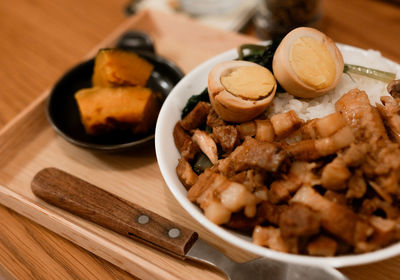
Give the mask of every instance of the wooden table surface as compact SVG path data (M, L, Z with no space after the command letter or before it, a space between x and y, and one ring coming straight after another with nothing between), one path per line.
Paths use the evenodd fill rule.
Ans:
M108 34L124 21L123 7L127 4L128 0L82 0L78 1L58 0L15 0L13 1L0 1L0 127L2 127L57 80L67 69L75 64ZM21 216L10 209L0 206L0 279L137 279L137 278ZM378 49L388 58L400 63L400 6L383 1L365 0L325 0L323 7L324 14L321 29L338 42L354 45L358 47ZM400 272L400 257L369 265L341 269L350 279L397 279Z

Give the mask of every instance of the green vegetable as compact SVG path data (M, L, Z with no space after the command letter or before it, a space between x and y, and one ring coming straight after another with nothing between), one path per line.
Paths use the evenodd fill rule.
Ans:
M200 94L191 96L187 102L183 110L182 111L181 118L183 119L189 112L193 110L193 109L197 104L198 102L202 101L206 102L210 102L207 88L205 88Z
M344 67L343 73L350 75L350 73L361 75L378 80L382 81L387 83L395 79L395 73L392 73L379 70L351 64L345 64Z
M274 40L269 44L265 46L260 45L248 44L241 45L238 49L239 60L243 60L253 62L258 64L269 69L273 73L272 67L272 63L275 52L281 41L279 40Z
M204 153L200 153L197 157L193 165L193 169L195 173L199 175L200 174L204 172L205 170L206 169L212 166L214 166L213 165L206 155Z

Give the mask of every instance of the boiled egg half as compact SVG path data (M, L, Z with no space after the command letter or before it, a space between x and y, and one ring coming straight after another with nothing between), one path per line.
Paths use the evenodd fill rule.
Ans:
M218 115L225 121L239 123L248 121L263 113L272 101L274 97L277 85L273 74L266 68L254 63L246 61L229 61L220 63L213 67L208 76L208 89L210 101Z
M301 27L293 30L286 35L278 47L274 55L273 62L273 70L275 77L281 86L289 93L295 96L303 98L311 98L320 96L326 93L335 87L338 83L343 72L344 64L342 55L333 40L321 32L315 29L306 27Z

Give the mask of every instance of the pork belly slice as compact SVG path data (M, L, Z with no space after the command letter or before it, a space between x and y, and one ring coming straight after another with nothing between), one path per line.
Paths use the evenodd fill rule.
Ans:
M380 104L376 104L378 111L383 119L388 129L389 133L391 137L395 142L400 143L400 105L393 97L389 96L384 96L380 98L380 99L384 106Z
M272 124L270 120L255 120L256 126L256 133L255 138L260 141L273 142L275 138L275 133Z
M306 236L310 236L319 233L320 229L320 218L318 214L314 212L308 207L301 204L293 203L295 204L290 205L286 210L281 213L279 222L279 226L281 233L284 238L297 237Z
M196 173L193 170L191 166L187 160L181 157L178 161L178 166L177 164L176 170L179 180L180 180L187 190L196 182L198 177Z
M235 126L231 125L226 125L228 126L221 126L213 127L213 137L215 140L221 147L224 152L231 152L236 146L240 144L239 138L239 134Z
M180 153L182 158L189 160L187 161L193 160L196 155L199 151L199 149L198 145L193 142L191 136L182 128L181 123L182 122L177 122L174 128L173 133L174 141L177 148Z
M275 204L287 201L291 198L291 194L298 190L302 185L311 186L321 183L318 177L311 171L316 167L316 163L310 163L302 161L297 161L292 164L289 171L287 175L283 176L283 178L275 181L270 185L269 200Z
M373 144L379 140L379 139L388 140L388 136L385 129L383 122L375 108L371 106L370 102L366 93L357 89L352 89L341 97L336 103L335 106L336 111L340 113L348 125L353 129L356 139L363 142L367 141Z
M336 191L343 190L347 188L347 180L350 178L351 174L344 161L340 157L336 157L333 161L329 163L323 168L321 178L321 184L325 189Z
M258 245L267 247L274 250L284 252L289 252L290 250L289 246L288 245L282 237L280 230L271 226L265 227L259 226L259 225L254 228L254 229L252 237L254 243Z
M300 129L303 139L314 139L327 137L332 135L345 126L345 122L339 113L333 113L325 117L318 119L313 119L309 121L302 125Z
M286 148L288 152L291 157L297 160L301 160L308 161L315 160L319 158L333 154L340 150L349 146L353 143L354 139L353 134L350 127L345 126L334 134L328 137L317 139L308 139L304 140L291 144Z
M249 136L250 137L251 137L255 136L257 132L257 128L256 123L255 121L249 121L240 124L236 126L237 130L238 130L240 139L242 140Z
M213 108L212 106L211 108L208 115L207 114L207 118L206 122L207 126L212 127L222 126L226 125L226 123L216 112Z
M289 112L273 115L270 119L271 123L275 133L278 138L282 139L288 136L294 132L298 129L299 129L303 122L297 115L295 111L293 110L287 111Z
M196 105L184 118L181 123L182 127L186 130L189 131L198 128L204 124L206 123L207 117L209 113L211 108L211 104L206 102L201 101L196 104Z
M360 209L359 211L361 215L370 216L379 211L384 213L384 216L389 219L396 219L398 218L400 214L398 208L394 207L390 204L387 202L382 200L375 196L371 199L364 199Z
M324 235L321 235L309 242L307 246L307 251L309 255L316 256L334 256L338 247L338 243L333 239Z
M323 197L312 188L308 187L302 187L289 202L292 203L300 203L307 206L320 215L321 221L321 226L328 232L338 237L356 248L360 245L366 242L367 238L374 232L373 228L352 211L346 207L330 201Z
M231 180L237 182L246 186L249 191L253 192L256 188L260 188L265 187L264 182L266 178L266 173L259 170L250 169L245 171L240 172L229 178Z
M276 172L279 168L287 156L286 152L282 150L279 144L260 141L250 137L247 137L244 142L233 151L229 157L230 160L235 171L239 171L256 168L271 172Z
M281 214L288 209L289 206L285 204L275 205L268 201L262 201L258 209L259 213L259 215L262 217L271 224L278 227L279 223Z
M256 216L256 206L260 201L255 195L248 191L244 185L229 180L224 176L208 169L199 175L198 179L194 185L188 190L188 198L190 201L198 203L204 211L206 217L217 224L227 223L229 221L231 213L239 211L243 209L246 216L250 218Z
M346 198L362 198L365 194L367 190L367 186L362 174L362 170L357 169L354 174L351 175L348 182L348 188L346 194Z
M378 190L382 189L381 193L387 200L392 194L400 198L400 188L399 184L400 170L400 149L398 144L390 141L385 129L383 122L376 108L370 105L368 97L366 93L355 88L342 96L335 105L336 110L340 112L348 125L352 127L357 143L368 143L368 151L362 165L362 169L366 178L375 182Z

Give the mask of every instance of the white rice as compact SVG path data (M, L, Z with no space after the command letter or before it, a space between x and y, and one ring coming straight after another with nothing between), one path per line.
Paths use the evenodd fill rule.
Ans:
M320 97L307 100L303 99L299 99L287 93L281 93L276 95L272 105L268 111L268 116L293 110L304 120L323 117L336 111L334 107L337 100L351 89L357 88L366 92L372 105L380 103L380 97L388 94L386 88L387 84L373 79L357 75L351 74L353 81L348 75L343 74L339 83L335 89ZM348 64L354 64L377 69L389 72L396 73L396 77L400 78L400 66L382 57L380 52L371 50L361 52L355 48L339 46L344 58L344 62Z

